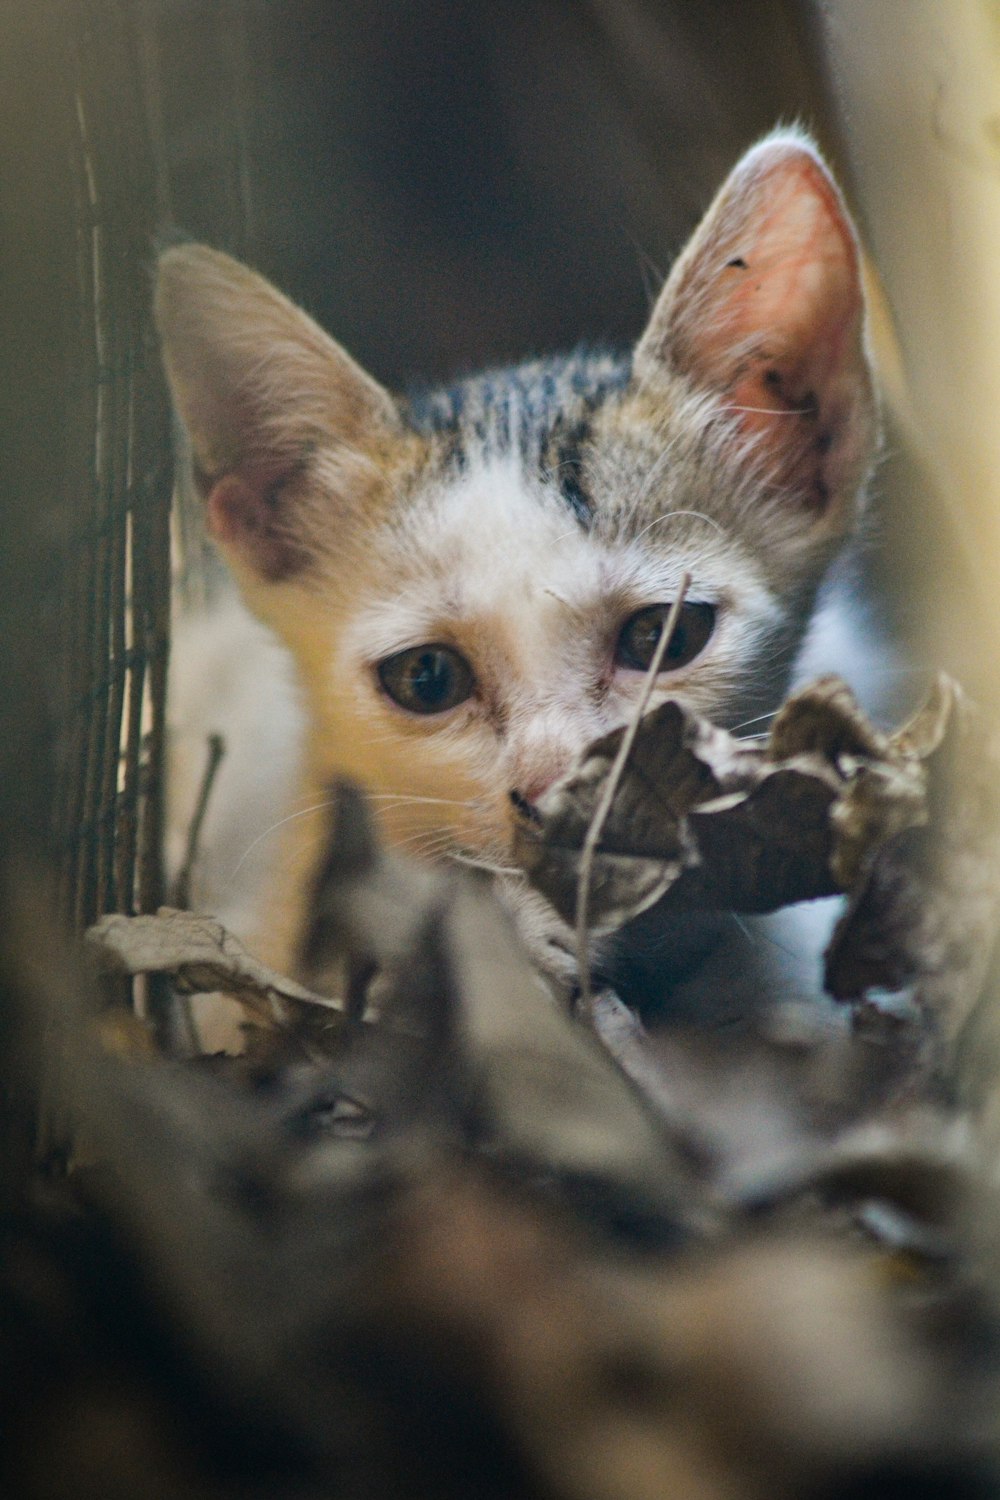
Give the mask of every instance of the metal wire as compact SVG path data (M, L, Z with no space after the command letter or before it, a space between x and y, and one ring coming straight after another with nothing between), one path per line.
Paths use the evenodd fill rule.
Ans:
M151 64L142 14L119 0L88 0L64 8L58 62L75 117L72 145L75 190L77 315L73 324L71 412L73 438L68 457L64 505L70 518L59 592L62 646L61 718L53 822L60 863L60 901L64 918L79 931L104 911L151 911L162 899L162 810L170 583L170 435L168 410L151 323L149 264L163 200L166 165L154 149L145 90Z

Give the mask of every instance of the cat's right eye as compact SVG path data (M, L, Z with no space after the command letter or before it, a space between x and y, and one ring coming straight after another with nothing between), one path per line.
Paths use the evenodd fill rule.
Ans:
M459 705L471 696L475 687L475 679L470 665L458 651L446 645L427 644L399 652L377 663L377 675L382 688L393 701L410 712L427 715L442 713Z
M649 668L671 607L667 604L657 604L640 610L628 619L620 632L615 655L617 664L632 670L645 671ZM682 606L662 663L662 671L669 671L690 663L704 648L713 632L716 614L714 606L704 603L685 602Z

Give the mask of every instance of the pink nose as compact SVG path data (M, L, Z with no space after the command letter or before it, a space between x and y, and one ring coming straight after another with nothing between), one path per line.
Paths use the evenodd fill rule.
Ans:
M530 813L534 810L534 806L554 782L559 779L559 773L550 773L524 782L522 786L510 792L510 800L518 811Z

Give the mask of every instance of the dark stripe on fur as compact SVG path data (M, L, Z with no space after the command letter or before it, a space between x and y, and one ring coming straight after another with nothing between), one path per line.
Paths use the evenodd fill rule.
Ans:
M590 525L593 507L585 488L585 454L593 412L610 396L624 389L632 372L630 358L602 352L583 351L488 372L450 386L410 394L402 409L410 425L423 435L440 440L442 461L447 467L461 470L473 455L484 458L516 453L526 470L535 469L544 479L556 482L571 511L583 525Z

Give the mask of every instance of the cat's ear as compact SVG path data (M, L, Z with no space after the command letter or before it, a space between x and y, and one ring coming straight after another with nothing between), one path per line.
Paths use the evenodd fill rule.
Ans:
M197 479L206 496L209 528L231 559L265 580L282 580L304 569L328 539L329 521L339 507L356 503L375 482L379 458L390 442L399 422L392 398L301 310L260 276L228 256L196 243L168 249L159 260L155 299L155 314L174 403L191 440Z
M639 381L667 367L700 388L723 398L738 435L751 437L764 474L815 514L829 515L851 501L871 463L875 439L874 401L865 349L865 314L858 243L841 195L811 143L799 133L781 132L767 138L741 158L670 274L634 357Z

